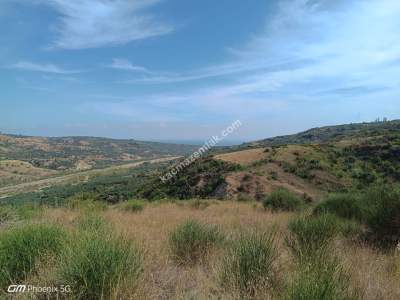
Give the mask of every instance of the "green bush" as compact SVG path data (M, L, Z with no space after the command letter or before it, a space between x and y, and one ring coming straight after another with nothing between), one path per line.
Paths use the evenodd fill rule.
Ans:
M170 233L169 242L172 255L175 261L180 264L192 264L197 262L205 257L214 245L222 241L223 237L218 227L200 223L194 220L189 220L175 227L175 230Z
M125 211L134 212L139 212L143 210L144 208L144 201L134 199L136 200L128 200L128 201L123 203L122 206L122 207Z
M357 299L356 295L350 286L350 279L343 270L338 261L335 257L332 258L326 253L311 264L300 264L299 269L296 274L293 281L286 287L283 299L302 300L344 300Z
M263 205L265 209L270 209L273 211L293 211L300 210L304 205L304 201L300 198L286 189L284 188L279 188L275 190L269 195L265 197L262 201Z
M327 213L331 213L335 214L340 217L351 219L361 220L365 214L360 195L355 194L351 193L342 193L338 194L331 194L324 200L317 205L314 209L314 214Z
M258 288L273 284L274 282L274 264L277 254L275 239L275 232L268 232L250 231L248 232L242 232L237 240L234 240L232 244L222 259L222 264L220 272L220 276L221 284L227 289L239 290L242 296L254 294Z
M104 210L108 207L106 203L99 200L97 198L94 193L90 193L84 192L86 193L80 193L73 195L75 196L70 197L66 200L67 206L71 209L78 209L91 211L98 210Z
M340 231L340 220L332 214L322 214L314 217L301 217L293 220L288 224L289 232L286 237L286 243L296 257L300 259L304 259L308 260L318 256L320 252L327 249L333 239L337 236Z
M58 271L59 277L59 281L66 285L70 285L74 299L105 299L122 297L124 287L135 285L142 271L142 262L143 260L141 251L125 238L113 236L111 231L107 233L103 232L78 231L63 252L62 252Z
M365 199L364 200L367 208L366 223L371 233L373 239L382 246L394 246L400 242L400 187L395 188L387 185L378 185L369 189L365 195Z
M52 225L40 224L31 224L20 227L14 227L5 231L0 234L0 288L4 288L9 284L23 279L34 270L36 265L41 258L47 255L54 254L60 251L61 249L65 233L60 227Z

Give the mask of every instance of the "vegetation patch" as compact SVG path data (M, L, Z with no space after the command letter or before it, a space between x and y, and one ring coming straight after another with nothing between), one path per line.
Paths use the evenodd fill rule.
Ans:
M121 206L123 210L130 212L139 212L143 210L145 205L145 202L142 200L132 199L122 203L122 205Z
M255 294L258 288L270 288L274 283L274 264L277 256L275 232L262 232L253 230L253 231L242 232L238 238L234 240L228 250L223 257L222 264L220 271L220 283L227 289L231 289L238 290L242 296L250 296Z
M313 209L315 214L327 213L331 213L344 218L351 219L362 220L364 215L364 209L361 196L355 193L337 193L333 194L330 194Z
M189 220L179 225L170 233L169 242L173 259L180 264L194 264L205 258L209 252L215 245L223 240L223 235L217 226L203 224L193 220Z
M66 233L58 226L43 224L27 224L21 227L15 227L0 233L0 286L3 290L8 284L17 282L24 279L28 275L35 270L36 265L40 259L48 255L55 254L61 250L63 242Z
M303 207L305 203L301 198L284 188L277 188L269 195L264 197L262 201L263 205L265 209L269 209L273 211L294 211L299 210Z
M71 290L75 299L100 299L121 298L124 290L127 286L134 286L142 272L142 263L143 259L141 251L130 241L122 237L117 237L111 232L88 231L80 230L75 233L67 246L62 253L58 271L59 281L71 286Z
M286 243L296 257L301 260L311 260L316 258L330 246L332 241L340 232L340 220L332 214L322 214L315 217L300 217L293 220L288 224L289 232L286 238Z
M346 300L357 299L355 292L351 289L350 282L350 278L346 274L336 258L331 258L327 252L324 256L320 256L320 258L310 264L302 264L298 267L299 269L294 277L293 281L288 284L283 299L300 300L320 299L327 300Z

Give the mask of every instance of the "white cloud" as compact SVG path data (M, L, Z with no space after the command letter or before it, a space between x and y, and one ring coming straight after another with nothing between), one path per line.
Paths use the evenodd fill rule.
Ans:
M136 65L134 65L129 61L125 59L114 58L112 62L108 67L121 70L137 72L144 73L152 74L152 72L151 72L144 67Z
M147 12L148 8L157 4L160 0L82 0L78 1L68 0L39 0L39 3L45 4L51 6L60 14L59 19L59 23L56 27L56 32L59 34L52 47L66 49L78 49L93 48L125 44L129 42L148 38L169 33L173 30L172 26L159 21L151 14Z
M70 74L79 73L83 71L75 70L67 70L53 64L40 64L26 61L22 61L8 66L6 66L6 68L23 70L32 71L42 72L46 73L65 74Z

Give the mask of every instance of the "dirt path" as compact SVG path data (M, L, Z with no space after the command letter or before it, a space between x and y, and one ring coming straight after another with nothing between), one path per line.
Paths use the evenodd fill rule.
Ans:
M149 160L140 161L117 166L108 167L108 168L85 171L75 173L66 175L43 179L39 180L0 188L0 199L11 195L20 193L33 192L41 189L47 187L54 185L58 185L70 183L75 183L87 181L90 176L97 175L103 175L110 172L123 169L127 169L137 167L145 163L157 163L161 162L170 161L179 158L179 155L174 157L167 157Z

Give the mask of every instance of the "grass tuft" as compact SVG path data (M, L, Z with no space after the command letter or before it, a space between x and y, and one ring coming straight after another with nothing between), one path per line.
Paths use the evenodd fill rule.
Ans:
M312 259L318 256L320 252L328 248L333 240L340 232L340 220L332 214L322 214L315 217L300 217L291 221L288 226L289 232L286 237L286 243L296 257L300 259Z
M274 283L274 264L277 254L274 232L261 232L253 230L242 232L240 235L232 244L222 259L222 265L220 271L220 280L222 285L227 289L238 290L242 296L254 295L258 288L268 286Z
M59 281L66 285L70 285L74 299L102 299L119 298L127 286L134 286L142 272L142 262L143 260L141 251L128 240L122 237L116 237L110 232L104 233L84 231L78 231L69 244L62 253L58 271L59 277Z
M293 281L289 283L284 293L283 299L302 300L346 300L357 299L355 292L351 289L350 282L350 277L346 275L337 258L331 257L326 253L310 264L300 264L299 269L295 276Z
M17 282L26 278L30 273L34 271L37 263L44 256L57 253L61 250L62 244L66 233L59 227L54 225L40 224L29 224L21 227L14 227L1 233L0 238L0 287L3 288L8 284Z
M189 220L179 225L170 233L169 242L172 255L174 260L179 264L193 264L205 258L208 253L215 245L223 240L223 236L218 227L216 226L203 224L193 220Z

